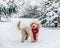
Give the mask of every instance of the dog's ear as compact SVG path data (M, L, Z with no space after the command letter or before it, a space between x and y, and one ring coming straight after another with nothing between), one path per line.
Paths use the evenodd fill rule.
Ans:
M42 26L42 25L39 21L38 26L40 29Z

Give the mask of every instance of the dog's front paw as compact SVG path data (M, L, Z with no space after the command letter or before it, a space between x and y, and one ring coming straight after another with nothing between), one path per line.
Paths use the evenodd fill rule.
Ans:
M32 41L30 42L35 43L37 41Z

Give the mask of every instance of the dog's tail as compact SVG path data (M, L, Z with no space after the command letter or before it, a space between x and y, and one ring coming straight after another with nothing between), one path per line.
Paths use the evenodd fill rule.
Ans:
M18 21L17 26L18 29L21 30L20 25L21 21Z

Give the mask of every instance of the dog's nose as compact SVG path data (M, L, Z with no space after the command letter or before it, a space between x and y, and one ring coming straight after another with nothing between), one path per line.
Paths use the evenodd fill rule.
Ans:
M33 27L35 27L34 25Z

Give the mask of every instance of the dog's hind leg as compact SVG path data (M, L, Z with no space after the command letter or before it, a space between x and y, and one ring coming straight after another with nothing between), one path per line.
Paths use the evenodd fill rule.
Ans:
M22 38L21 42L24 42L26 37L26 35L23 35Z
M24 42L25 40L25 36L26 38L24 30L22 30L22 38L21 42Z
M27 40L29 36L27 32L26 31L26 36L25 40Z

